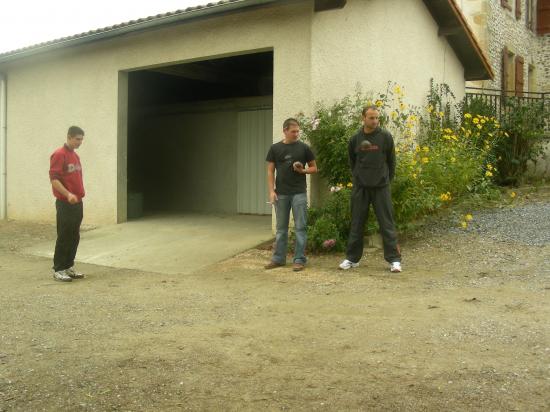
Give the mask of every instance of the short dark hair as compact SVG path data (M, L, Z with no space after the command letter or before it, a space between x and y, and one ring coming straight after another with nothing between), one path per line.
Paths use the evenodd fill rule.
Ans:
M70 126L68 130L67 135L71 137L76 137L74 136L80 135L84 136L84 132L83 129L77 126Z
M362 116L366 116L365 115L368 110L374 110L379 111L379 107L375 105L368 105L364 107L362 111Z
M290 126L294 125L300 127L299 121L294 118L287 118L283 123L283 130L287 130Z

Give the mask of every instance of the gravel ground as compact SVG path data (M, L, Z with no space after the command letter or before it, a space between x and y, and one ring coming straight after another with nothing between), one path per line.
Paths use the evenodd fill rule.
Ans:
M530 246L542 246L550 244L550 204L546 203L540 203L538 204L526 204L515 207L498 210L484 211L477 213L466 230L472 232L488 237L496 241L510 241L519 243Z

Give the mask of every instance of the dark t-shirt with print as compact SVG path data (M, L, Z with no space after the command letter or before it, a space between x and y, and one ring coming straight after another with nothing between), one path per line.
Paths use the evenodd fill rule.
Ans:
M293 170L293 163L297 161L301 162L304 166L309 162L316 158L308 145L300 141L288 144L286 144L281 141L272 145L269 150L266 157L266 161L275 163L276 175L275 190L277 194L288 195L302 193L306 193L306 175L298 173Z

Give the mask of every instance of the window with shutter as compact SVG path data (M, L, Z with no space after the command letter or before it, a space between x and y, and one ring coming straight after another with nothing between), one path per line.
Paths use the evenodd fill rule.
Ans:
M550 33L550 0L538 0L537 5L537 34L541 35L543 34Z
M523 96L524 78L523 69L524 71L524 60L521 56L516 56L515 61L515 86L514 88L516 97L517 96Z
M531 92L535 92L537 91L536 82L536 70L534 66L532 65L528 65L528 80L527 78L528 86L528 91Z
M509 51L507 47L504 47L502 51L501 79L501 86L503 95L515 95L515 65L514 54Z
M536 2L536 0L526 0L525 8L526 20L526 27L532 31L536 30L534 17L536 16L536 11L534 7Z

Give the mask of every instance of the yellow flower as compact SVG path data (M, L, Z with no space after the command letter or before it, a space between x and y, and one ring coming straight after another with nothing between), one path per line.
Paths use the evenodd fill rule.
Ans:
M417 164L417 161L413 159L411 162L411 166L412 164L413 166Z
M349 184L348 182L346 186L349 188L352 188L353 186L353 185L350 181Z
M464 116L464 117L468 119L472 117L473 116L469 113L465 113Z
M462 221L461 223L461 227L464 229L466 229L468 227L468 223L466 221Z
M399 85L396 85L394 88L394 92L397 94L401 94L402 91Z
M440 111L439 114L440 117L444 117L444 112Z
M473 218L474 217L470 214L466 214L465 216L465 220L467 221L471 221Z
M400 103L400 109L403 110L406 108L406 104L402 103Z
M512 191L510 194L510 196L512 199L516 197L516 192Z
M430 150L428 146L425 146L421 149L426 153L428 153Z
M430 113L434 110L433 106L431 104L427 107L427 111Z
M376 101L376 106L380 107L383 106L383 101L379 100Z
M485 176L488 177L492 177L493 175L494 174L490 171L488 169L485 173Z
M451 196L450 192L445 192L447 193L442 193L439 197L441 201L450 201L452 197Z
M473 123L476 124L480 123L479 122L479 120L477 117L473 119Z
M429 158L427 157L422 157L421 161L425 164L429 162Z
M481 123L485 123L486 121L486 120L482 118L481 121Z
M415 150L417 153L421 151L421 149L418 145L417 147L416 145Z
M493 166L489 163L488 165L487 163L487 169L489 170L493 170Z
M415 173L412 174L413 179L416 179L417 178L417 174Z
M475 126L479 129L482 129L482 125L481 124L477 124L477 126Z
M392 111L391 114L390 113L392 119L395 119L397 117L397 113L394 111Z

